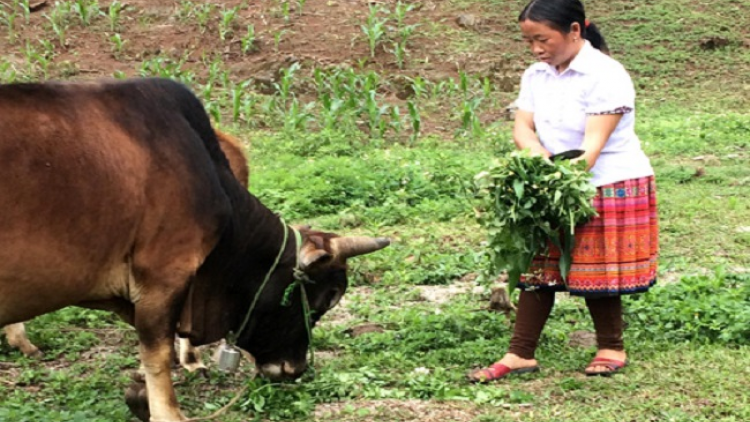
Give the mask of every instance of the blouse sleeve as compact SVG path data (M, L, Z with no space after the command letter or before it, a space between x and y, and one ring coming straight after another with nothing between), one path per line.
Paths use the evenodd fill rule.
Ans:
M520 90L518 98L516 104L519 110L530 112L534 113L534 104L532 92L532 84L531 80L532 78L532 74L531 69L527 69L523 74L520 86Z
M617 68L609 69L600 76L594 86L589 93L586 109L586 115L623 114L632 112L635 106L635 90L631 79L625 68L619 67Z

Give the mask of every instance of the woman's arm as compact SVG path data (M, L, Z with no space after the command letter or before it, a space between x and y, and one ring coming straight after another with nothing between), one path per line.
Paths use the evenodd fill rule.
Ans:
M519 150L530 149L532 155L540 155L548 157L552 154L543 147L536 133L533 117L533 113L528 111L518 110L517 109L515 117L513 135L515 144Z
M587 170L590 170L595 164L599 156L607 141L619 123L623 115L621 114L605 114L601 115L592 115L588 116L586 122L584 140L580 148L586 152L580 157L574 160L574 163L584 159L587 163Z

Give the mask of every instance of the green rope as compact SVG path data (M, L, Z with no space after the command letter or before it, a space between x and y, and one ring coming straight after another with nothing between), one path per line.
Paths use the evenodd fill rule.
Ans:
M306 290L304 285L313 282L300 268L300 255L302 244L302 238L300 232L295 228L286 226L285 221L281 219L282 224L284 227L284 236L281 248L272 266L266 275L250 306L237 334L230 333L227 338L227 343L231 346L235 346L238 338L244 330L256 305L272 274L276 268L285 249L288 238L288 228L292 230L294 234L296 243L296 262L293 271L294 280L286 290L282 302L282 306L287 306L291 292L298 286L300 287L304 321L309 341L310 363L308 367L315 373L314 364L314 349L312 345L312 327L310 323L311 315L309 302Z
M232 346L235 346L239 337L244 330L257 303L262 293L272 274L276 268L285 249L288 237L288 230L284 220L280 219L281 222L284 229L283 241L280 249L273 264L266 275L260 287L256 293L253 300L237 333L230 333L227 337L227 343Z

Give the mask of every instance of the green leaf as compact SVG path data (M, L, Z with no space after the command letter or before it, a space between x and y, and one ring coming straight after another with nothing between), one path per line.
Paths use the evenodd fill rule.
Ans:
M523 197L524 193L524 182L521 180L515 180L513 183L513 187L515 191L517 199L521 199Z

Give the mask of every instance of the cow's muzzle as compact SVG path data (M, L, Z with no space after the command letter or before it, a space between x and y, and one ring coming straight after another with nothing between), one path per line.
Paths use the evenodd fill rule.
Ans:
M294 363L286 360L274 363L269 363L258 366L259 373L263 376L273 381L293 380L299 378L307 369L307 362L302 362Z

